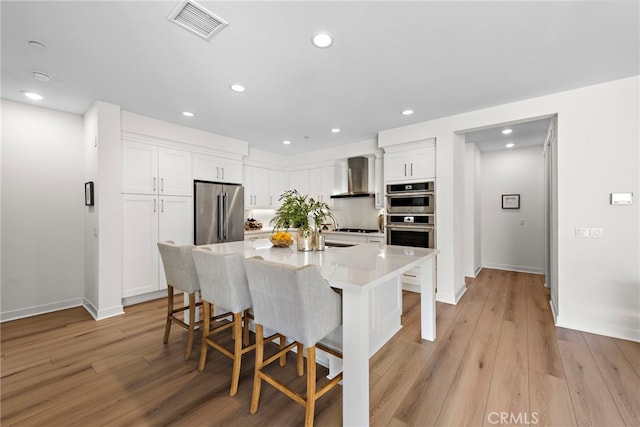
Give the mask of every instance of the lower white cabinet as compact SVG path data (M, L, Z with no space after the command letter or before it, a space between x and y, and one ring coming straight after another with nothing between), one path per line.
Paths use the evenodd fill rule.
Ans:
M189 244L193 242L193 197L177 196L162 196L131 194L123 194L123 246L122 250L123 276L123 297L129 297L144 294L166 288L166 280L157 245L159 241L172 240L178 244Z

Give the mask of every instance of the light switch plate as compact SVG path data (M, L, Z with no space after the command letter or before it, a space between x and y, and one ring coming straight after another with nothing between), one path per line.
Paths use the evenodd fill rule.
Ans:
M632 204L632 199L633 193L629 192L625 193L611 193L611 202L609 202L613 205L628 204Z

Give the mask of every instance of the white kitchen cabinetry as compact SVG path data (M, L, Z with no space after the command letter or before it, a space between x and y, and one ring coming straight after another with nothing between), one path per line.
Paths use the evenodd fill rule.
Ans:
M385 190L384 185L383 162L383 157L376 157L374 164L374 197L375 195L374 205L376 209L384 209L385 205Z
M178 244L188 244L193 241L192 218L192 197L133 194L123 194L123 244L122 251L123 273L122 284L124 298L160 290L166 288L166 281L156 242L170 240Z
M245 209L263 208L270 209L276 209L280 206L279 197L286 190L285 182L285 173L281 171L253 166L245 165L244 181L245 189Z
M289 182L288 189L293 189L297 190L300 194L304 195L310 193L309 169L302 169L300 170L294 170L289 172Z
M436 175L436 167L435 156L436 152L435 139L432 139L408 144L402 144L395 146L390 146L385 149L384 162L384 174L386 183L401 182L413 182L419 180L430 179L434 179Z
M197 153L193 153L193 179L199 180L240 184L243 182L243 170L242 161L232 159Z
M285 192L286 188L286 176L284 171L274 170L269 170L269 207L274 209L278 209L281 205L281 201L279 201L280 196Z
M129 141L123 141L123 193L142 194L179 195L190 196L192 192L191 167L191 153L187 151L157 146L152 144Z
M244 179L245 209L260 208L268 208L270 198L269 187L269 169L245 165L244 174Z

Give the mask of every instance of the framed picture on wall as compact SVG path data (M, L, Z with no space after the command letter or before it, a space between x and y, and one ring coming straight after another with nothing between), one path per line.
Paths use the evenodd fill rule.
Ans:
M94 204L94 183L92 182L86 182L85 185L85 206L93 206Z
M503 194L502 197L502 209L519 209L520 207L520 194Z

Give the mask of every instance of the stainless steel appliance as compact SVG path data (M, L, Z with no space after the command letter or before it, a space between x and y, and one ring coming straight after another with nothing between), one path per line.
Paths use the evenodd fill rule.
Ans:
M244 189L241 185L227 184L203 181L194 181L194 241L196 245L237 241L244 241Z
M406 184L388 184L386 189L387 205L387 213L392 214L433 214L435 211L435 183L432 181Z
M436 241L435 228L435 219L434 215L386 215L386 227L387 244L394 245L430 248L435 248Z

